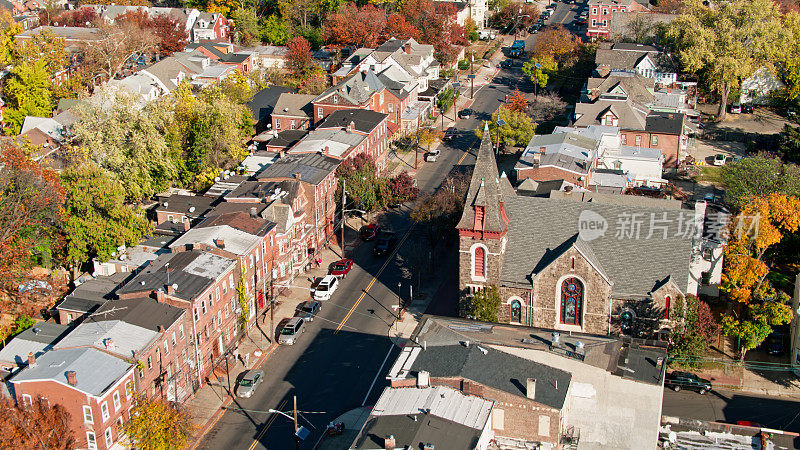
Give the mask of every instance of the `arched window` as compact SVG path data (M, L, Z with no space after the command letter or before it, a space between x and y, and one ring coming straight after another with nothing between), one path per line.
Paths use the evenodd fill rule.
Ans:
M664 319L669 319L669 315L671 303L671 297L666 295L665 300Z
M474 277L485 277L485 251L483 247L476 247L474 251Z
M560 323L570 325L581 325L582 315L583 285L577 278L567 278L562 282L561 289Z
M511 303L511 322L521 323L521 302L518 300L513 300Z

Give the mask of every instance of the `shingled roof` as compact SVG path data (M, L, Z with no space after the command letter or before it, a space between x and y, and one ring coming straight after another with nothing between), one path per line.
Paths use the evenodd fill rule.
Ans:
M505 193L513 192L513 188L506 177L499 174L487 123L484 129L483 137L479 148L466 200L466 205L457 229L472 229L475 223L475 206L485 206L484 225L483 230L489 232L504 232L507 228L507 221L502 217L500 205L505 202Z

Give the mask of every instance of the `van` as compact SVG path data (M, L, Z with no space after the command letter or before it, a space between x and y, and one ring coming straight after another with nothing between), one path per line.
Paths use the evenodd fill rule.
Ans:
M281 328L278 340L278 343L284 345L292 345L296 342L299 335L305 331L305 322L302 317L293 317Z

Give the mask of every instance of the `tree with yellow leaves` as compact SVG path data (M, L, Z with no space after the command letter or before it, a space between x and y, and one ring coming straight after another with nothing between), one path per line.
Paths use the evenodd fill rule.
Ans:
M160 399L152 399L142 396L137 399L130 415L130 420L123 425L123 431L132 446L145 450L180 449L186 447L193 430L189 415L187 412Z
M731 314L722 315L722 330L726 335L738 338L740 354L743 361L746 351L756 347L772 332L772 327L790 322L792 315L791 308L786 303L789 295L775 290L767 278L770 268L763 258L768 249L781 241L785 233L792 233L800 229L800 201L797 197L774 193L766 197L754 198L747 202L729 226L730 238L725 248L721 289L734 303Z

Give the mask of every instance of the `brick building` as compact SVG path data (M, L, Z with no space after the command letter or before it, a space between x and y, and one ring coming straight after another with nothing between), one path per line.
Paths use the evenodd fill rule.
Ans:
M384 167L389 147L390 129L388 119L389 115L369 110L339 110L328 115L325 120L317 124L316 130L344 130L348 132L364 136L364 142L357 147L353 153L346 156L351 157L361 154L376 162L379 167Z
M611 26L611 14L617 12L623 13L630 12L638 12L647 11L647 8L635 0L590 0L588 4L589 12L587 30L587 37L594 38L599 38L608 37Z
M159 203L155 208L156 223L160 224L165 222L184 223L188 225L186 229L199 219L204 218L206 214L212 210L218 199L213 197L189 195L174 194L169 196L159 198Z
M121 438L119 430L120 425L128 420L134 393L134 365L119 357L93 348L70 348L48 351L38 358L31 356L28 366L11 379L16 400L21 405L30 405L40 397L52 405L59 404L65 407L71 418L70 425L74 433L78 448L98 449L103 450L111 448Z
M621 204L585 203L516 195L506 177L499 174L487 132L481 143L463 214L457 227L460 237L460 287L463 292L475 292L489 285L497 285L503 302L497 314L501 321L559 330L605 334L623 332L654 332L670 324L671 307L679 296L697 293L701 274L690 267L691 258L701 251L701 243L696 231L702 226L703 212L660 208L657 203L640 207ZM460 313L466 314L471 296L464 295Z
M309 128L311 121L313 106L311 102L315 97L314 95L309 95L289 93L284 93L279 96L271 115L272 130L279 132L283 130L305 130Z

